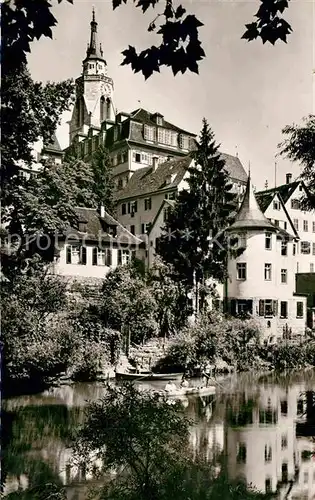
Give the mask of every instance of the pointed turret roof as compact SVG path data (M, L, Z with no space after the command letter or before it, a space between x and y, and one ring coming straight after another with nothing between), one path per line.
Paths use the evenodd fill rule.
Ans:
M91 28L90 41L87 48L86 59L84 60L91 59L100 59L104 61L103 55L103 51L101 46L98 42L97 32L97 28L98 24L95 19L95 11L93 6L92 15L92 20L90 24Z
M236 216L235 221L227 230L230 231L252 229L267 229L271 231L277 231L277 229L265 216L260 209L254 193L253 186L251 180L250 173L247 182L246 189L243 201L239 210Z

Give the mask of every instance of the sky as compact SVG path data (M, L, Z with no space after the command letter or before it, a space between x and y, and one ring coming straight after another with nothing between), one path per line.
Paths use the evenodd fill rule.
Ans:
M59 4L54 0L53 11L58 23L53 29L53 39L43 38L33 43L28 60L33 79L44 81L59 81L80 76L89 38L92 7L95 7L99 41L101 42L108 67L108 74L114 79L114 103L118 110L130 112L140 106L152 112L158 111L169 121L184 129L199 134L203 116L208 120L222 151L233 155L237 153L245 169L250 165L253 182L257 189L263 189L267 179L269 188L275 186L275 171L277 185L285 183L285 173L292 172L294 178L300 174L300 166L278 157L275 169L275 156L279 151L277 145L283 138L281 131L285 125L295 123L300 124L303 117L315 111L315 85L315 0L291 0L285 18L292 26L293 32L288 38L288 43L278 42L275 46L263 45L261 41L247 42L241 39L246 23L251 23L259 4L258 0L194 0L181 2L188 13L193 13L205 24L200 30L200 38L207 57L200 62L199 75L188 72L174 76L169 68L163 68L160 73L154 73L146 82L142 75L133 73L129 66L120 66L123 58L121 52L131 44L140 50L159 43L158 36L147 31L148 24L162 9L162 4L144 14L131 1L113 11L111 0L74 0L73 5L65 0ZM66 122L71 116L67 112L56 134L62 147L68 146L68 126Z

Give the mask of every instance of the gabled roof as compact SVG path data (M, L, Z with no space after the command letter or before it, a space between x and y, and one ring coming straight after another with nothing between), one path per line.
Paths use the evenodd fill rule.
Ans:
M116 193L116 198L120 200L141 196L147 194L156 192L160 190L168 190L172 188L176 188L183 178L193 159L188 155L181 158L175 158L158 165L155 172L152 171L152 167L144 167L134 172L127 184L124 188ZM225 168L230 178L239 180L243 182L247 180L247 175L239 159L228 154L221 153L221 157L226 161ZM171 177L172 182L169 181Z
M55 133L53 133L51 141L46 144L43 145L43 151L50 152L58 153L63 154L63 153L58 140Z
M235 221L226 231L233 231L251 229L267 229L270 231L279 231L264 215L259 207L258 203L256 199L251 179L249 174L247 182L246 190L243 201L239 210L236 216Z
M302 181L297 181L290 183L281 185L274 188L263 191L256 193L256 196L263 211L265 211L271 202L275 194L279 194L281 197L284 203L286 203L301 182Z
M64 236L69 236L71 235L88 240L122 244L139 245L143 242L137 237L131 233L115 219L105 211L102 217L96 209L84 207L76 207L76 213L78 222L84 222L86 225L86 231L79 231L77 227L69 227ZM109 227L113 227L116 226L116 237L109 233Z
M154 115L156 115L163 116L159 113L152 113L142 108L139 108L130 113L130 117L141 122L142 123L153 126L156 126L157 124L153 119ZM163 118L163 125L160 126L180 133L184 133L191 136L196 137L196 134L187 131L170 123Z
M164 199L161 204L159 209L150 227L148 234L150 234L156 223L161 213L165 206L167 206L173 208L175 205L175 200L172 200Z
M241 162L238 157L228 154L224 153L220 153L221 158L225 160L226 164L225 168L228 173L230 178L239 181L246 183L247 181L248 176Z
M161 190L166 191L177 186L183 178L192 161L193 160L188 156L175 159L159 164L155 171L153 171L151 166L142 168L134 172L127 184L126 187L116 193L116 198L121 200L151 193ZM170 176L171 175L175 176L170 183L166 183Z

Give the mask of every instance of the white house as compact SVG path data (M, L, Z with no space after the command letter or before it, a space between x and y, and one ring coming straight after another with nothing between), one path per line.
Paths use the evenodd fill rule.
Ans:
M138 238L132 234L104 210L98 211L91 208L78 208L76 209L77 217L77 226L68 228L64 234L56 236L54 244L53 273L70 278L104 278L111 269L115 269L119 265L128 264L133 256L143 257L143 242Z
M308 196L307 189L303 181L298 180L291 183L291 174L287 174L286 179L287 183L279 186L275 188L260 192L256 194L260 206L266 217L276 225L286 230L292 235L298 235L300 240L296 242L296 262L295 273L315 273L315 210L311 211L305 211L301 210L301 198Z
M240 209L233 224L226 230L229 237L230 248L228 262L228 277L226 291L226 297L229 308L232 314L247 312L258 320L265 334L265 338L271 341L277 338L287 337L289 331L292 335L303 335L305 331L306 317L306 297L296 295L295 290L295 279L296 255L294 249L297 241L296 237L268 220L259 208L250 179L248 179L245 195Z

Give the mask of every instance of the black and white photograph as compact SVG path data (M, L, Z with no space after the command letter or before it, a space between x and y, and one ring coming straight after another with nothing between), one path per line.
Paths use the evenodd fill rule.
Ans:
M1 0L1 323L1 499L13 500L315 500L315 0Z

